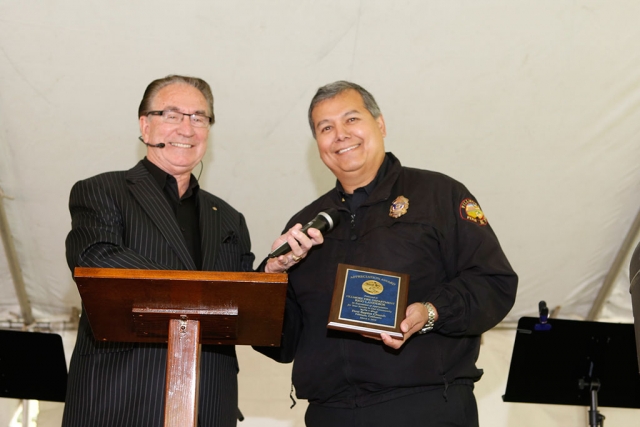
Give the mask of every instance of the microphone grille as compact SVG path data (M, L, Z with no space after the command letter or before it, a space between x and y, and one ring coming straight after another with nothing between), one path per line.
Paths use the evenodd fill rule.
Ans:
M323 215L327 220L329 224L329 230L331 230L340 223L340 216L338 211L334 208L329 208L321 212Z

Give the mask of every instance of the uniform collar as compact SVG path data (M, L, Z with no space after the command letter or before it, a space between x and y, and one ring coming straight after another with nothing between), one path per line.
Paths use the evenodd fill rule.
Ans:
M367 198L364 204L370 204L385 200L389 197L392 188L401 170L401 163L391 152L387 152L385 158L374 179L364 187L359 187L356 191L363 189L367 194ZM350 195L346 194L340 182L336 180L336 191L332 193L342 202Z

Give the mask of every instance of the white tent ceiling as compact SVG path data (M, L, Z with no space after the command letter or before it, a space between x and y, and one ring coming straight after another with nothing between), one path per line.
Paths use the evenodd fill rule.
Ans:
M405 165L440 171L464 182L479 200L521 280L517 301L506 322L537 313L537 302L543 299L564 318L586 319L608 274L614 285L596 319L632 322L626 257L621 259L621 269L608 273L638 213L640 188L640 3L636 1L537 0L327 1L130 1L0 0L0 187L6 197L2 200L33 315L37 321L66 321L81 303L64 258L64 240L71 224L66 203L73 182L101 172L131 168L146 152L138 140L136 110L146 84L170 73L196 75L210 82L215 96L216 118L200 184L245 213L258 259L264 256L289 217L333 185L333 177L319 160L306 120L306 107L317 87L340 78L355 81L373 92L388 123L386 145ZM0 246L0 323L21 321L20 309L4 248ZM628 242L633 249L638 239L634 232Z

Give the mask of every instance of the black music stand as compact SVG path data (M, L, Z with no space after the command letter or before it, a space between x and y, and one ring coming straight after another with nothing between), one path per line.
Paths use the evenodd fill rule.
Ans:
M67 370L61 335L50 333L27 332L7 330L0 330L0 397L22 399L29 399L46 401L65 402L67 380Z
M638 369L640 372L640 242L636 247L632 256L629 269L630 285L630 290L632 301L632 307L635 327L636 345L638 356Z
M640 377L637 372L634 325L553 319L548 320L549 328L540 328L540 318L524 317L519 320L506 391L502 401L515 402L589 406L589 426L602 426L604 418L598 411L598 406L629 408L640 408Z

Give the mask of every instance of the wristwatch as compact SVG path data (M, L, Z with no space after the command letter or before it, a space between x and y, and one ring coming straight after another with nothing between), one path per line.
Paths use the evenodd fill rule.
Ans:
M436 313L434 306L429 302L424 302L423 305L427 308L428 314L428 318L426 323L423 328L416 333L421 334L425 334L430 331L433 330L435 321Z

